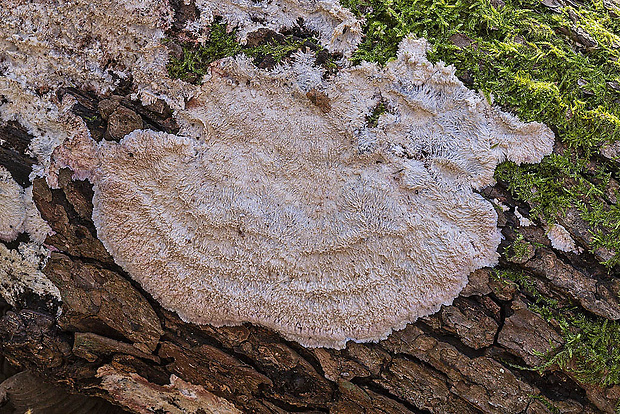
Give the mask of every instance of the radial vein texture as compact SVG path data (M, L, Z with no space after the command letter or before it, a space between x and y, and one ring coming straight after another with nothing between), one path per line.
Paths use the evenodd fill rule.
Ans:
M118 143L69 143L75 149L62 157L93 161L75 171L94 182L94 220L99 237L117 261L165 307L175 311L186 321L222 325L252 322L267 326L307 346L343 347L347 340L375 341L421 316L428 315L457 297L472 270L495 264L500 237L493 206L472 190L492 184L494 167L506 157L517 162L537 162L552 149L553 133L541 124L526 124L491 107L484 98L465 88L455 76L453 68L427 62L425 40L404 39L397 59L382 69L372 63L341 70L333 80L325 80L321 69L313 66L313 56L298 52L293 62L270 71L259 70L243 57L223 59L214 65L212 73L177 118L183 129L179 136L149 131L135 131ZM389 108L374 127L368 126L367 117L380 101ZM322 105L309 97L323 95ZM69 159L63 159L65 165L76 164Z
M466 283L469 272L496 263L500 238L493 206L474 191L492 183L495 166L505 159L521 162L537 162L552 150L553 132L539 123L526 124L490 106L485 99L462 86L451 67L426 61L426 41L407 38L401 43L398 58L383 68L368 63L340 69L332 78L314 65L315 55L299 52L288 62L269 71L258 69L243 55L214 62L202 85L193 85L167 77L168 50L162 43L165 31L171 27L174 14L167 0L76 1L64 4L10 0L0 13L0 120L18 120L34 137L30 149L40 163L36 171L55 186L58 167L70 167L78 178L88 178L94 184L94 221L101 240L117 262L159 302L188 321L219 325L251 322L271 327L290 339L311 346L343 347L347 340L374 341L453 300ZM361 22L334 0L224 1L197 0L199 20L187 22L187 29L199 37L208 33L207 27L217 14L237 30L240 40L261 26L276 30L304 24L327 50L349 56L361 39ZM160 97L170 105L181 129L178 135L136 130L119 142L93 142L83 120L71 113L71 98L56 99L60 88L77 87L106 95L125 79L132 79L134 96L147 105ZM0 199L5 216L0 222L0 239L13 239L22 229L43 239L49 230L32 210L28 191L16 185L0 170ZM372 123L367 120L379 105L388 110Z

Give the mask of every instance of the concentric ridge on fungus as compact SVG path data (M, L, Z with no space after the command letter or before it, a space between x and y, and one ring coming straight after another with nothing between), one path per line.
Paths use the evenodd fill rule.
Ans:
M211 74L177 118L182 127L181 136L137 130L118 143L103 141L98 144L81 134L68 141L56 159L59 164L72 165L77 174L94 182L94 221L101 239L114 258L163 305L187 321L223 325L250 322L267 326L307 346L343 347L347 340L371 341L386 337L392 331L453 301L465 284L470 271L495 264L500 237L493 206L472 190L492 184L494 167L505 158L518 162L536 162L552 150L553 132L539 123L526 124L490 106L484 98L465 88L455 76L453 68L427 62L425 40L404 39L397 59L382 69L369 63L342 70L333 80L325 81L321 69L312 66L313 55L298 53L293 62L269 72L255 68L244 56L216 61ZM366 118L380 101L390 109L370 128ZM323 95L322 105L308 97Z

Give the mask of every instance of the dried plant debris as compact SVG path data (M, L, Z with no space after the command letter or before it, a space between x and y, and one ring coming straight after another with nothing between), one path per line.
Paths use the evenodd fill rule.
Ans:
M507 158L517 162L537 162L552 149L553 133L539 123L526 124L490 106L484 98L465 88L455 76L453 68L426 61L427 42L408 38L403 41L397 59L382 69L373 63L341 70L332 81L325 81L311 54L297 52L294 61L268 72L255 67L246 56L216 61L210 75L184 110L177 113L182 136L146 131L134 131L118 143L107 141L95 142L83 134L76 135L57 151L57 164L72 166L78 177L87 177L94 183L94 221L102 242L120 265L165 307L177 312L187 321L225 325L252 322L267 326L307 346L343 347L348 339L367 341L382 339L394 330L453 301L463 287L471 270L495 264L500 237L494 206L472 191L492 183L495 165ZM376 128L368 125L367 118L382 100L391 110L379 116Z

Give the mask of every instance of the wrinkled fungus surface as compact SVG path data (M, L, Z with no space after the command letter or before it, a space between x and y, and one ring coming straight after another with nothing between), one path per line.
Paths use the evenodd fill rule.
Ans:
M213 21L215 16L222 16L229 26L238 28L239 41L245 42L248 34L261 28L267 28L277 31L297 26L301 21L305 28L317 33L320 41L330 52L339 52L346 56L350 56L360 42L362 37L361 21L355 18L352 12L340 5L338 1L328 0L281 0L276 2L270 1L240 0L228 1L196 0L196 6L200 11L200 23L191 22L187 24L187 29L194 30L208 26Z
M493 107L459 82L452 68L426 61L426 41L405 39L396 60L383 69L371 64L341 70L334 80L325 81L309 55L298 53L292 63L269 72L257 69L244 57L222 59L179 117L184 137L150 131L135 131L119 142L67 142L73 150L64 152L62 163L75 166L75 160L91 160L74 169L94 182L94 220L100 238L116 260L164 306L188 321L221 325L254 322L274 329L307 346L343 347L347 340L370 341L386 337L392 331L453 301L465 284L470 271L495 264L500 237L493 206L472 190L492 183L495 165L507 157L515 162L535 162L551 150L553 134L541 124L525 124ZM389 107L374 127L367 126L367 117L381 100ZM329 106L319 106L308 97L317 90L329 100Z
M7 241L13 241L23 229L23 225L26 215L26 208L23 202L23 188L13 179L8 171L4 167L0 166L0 240Z
M252 322L267 326L307 346L343 347L347 340L368 341L380 339L418 317L432 313L458 296L472 270L495 264L500 236L493 207L473 190L492 184L495 167L500 161L537 162L552 149L553 133L541 124L527 124L490 106L485 99L464 87L454 74L454 68L427 62L425 41L408 38L402 41L397 59L383 68L367 62L353 68L345 58L336 76L316 67L314 54L301 52L269 71L258 69L244 56L213 62L200 87L167 77L169 53L163 38L173 23L174 12L167 0L76 1L64 4L10 0L0 12L0 121L18 121L34 136L29 149L39 162L33 174L45 176L50 187L57 186L58 168L69 167L79 179L87 178L94 184L94 219L98 235L115 260L165 307L178 313L187 321L219 325ZM253 29L268 28L277 31L299 25L312 32L326 50L350 56L361 39L361 22L335 1L195 1L198 17L183 24L199 43L209 37L209 24L220 15L242 43ZM132 86L131 98L148 105L160 99L169 104L181 129L178 135L136 130L118 142L93 141L83 120L71 113L76 101L67 94L59 101L63 88L74 87L104 95L129 82ZM24 230L40 244L49 230L34 210L29 193L0 170L0 239L11 240Z
M22 295L27 292L32 292L39 296L44 297L51 301L60 301L61 297L58 288L40 271L47 259L47 250L35 243L21 243L17 250L10 250L0 243L0 296L12 306L19 306Z

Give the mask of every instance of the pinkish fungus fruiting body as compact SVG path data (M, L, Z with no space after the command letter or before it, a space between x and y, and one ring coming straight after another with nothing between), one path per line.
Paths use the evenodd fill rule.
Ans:
M311 53L298 52L286 63L269 70L259 69L243 56L216 61L200 86L167 77L168 52L162 41L174 15L167 0L91 2L81 0L61 5L12 0L0 13L0 66L0 120L17 120L34 135L30 150L40 163L34 171L55 187L58 168L69 167L77 178L90 180L94 185L93 216L98 235L115 260L159 302L188 321L220 325L252 322L273 328L287 338L309 346L343 347L347 340L375 341L452 301L464 286L470 271L495 264L500 237L492 204L473 191L493 183L494 168L500 161L537 162L552 149L553 133L541 123L525 123L491 106L485 99L464 87L450 67L426 60L426 40L403 39L397 59L382 67L369 63L341 68L334 77L326 76ZM361 39L361 22L335 1L224 1L196 0L201 17L184 27L200 41L217 13L238 30L241 43L252 29L286 29L303 20L325 49L349 56ZM181 129L177 135L145 130L133 131L118 143L92 140L83 121L70 113L71 98L58 102L56 89L73 85L106 94L128 77L133 80L134 97L146 105L161 99L169 104ZM23 224L28 214L22 204L9 208L15 222ZM374 124L366 121L380 103L387 109ZM0 238L15 237L2 222Z
M464 286L470 271L495 264L500 237L494 208L472 189L491 184L495 165L507 157L518 162L538 160L551 150L552 133L541 124L525 124L491 107L484 99L461 85L450 67L430 64L425 57L425 41L405 39L398 58L384 69L371 65L342 70L333 81L323 81L322 72L302 53L292 63L270 72L257 69L242 57L220 61L218 71L199 88L191 106L179 114L182 136L146 131L132 132L119 143L101 141L93 157L91 146L67 142L75 149L64 156L93 160L86 174L94 184L94 220L100 238L117 261L166 308L176 311L187 321L220 325L253 322L272 328L307 346L343 347L347 339L372 342L452 301ZM366 117L381 98L391 110L380 117L377 127L367 126ZM310 90L320 90L331 101L328 112L307 97Z

